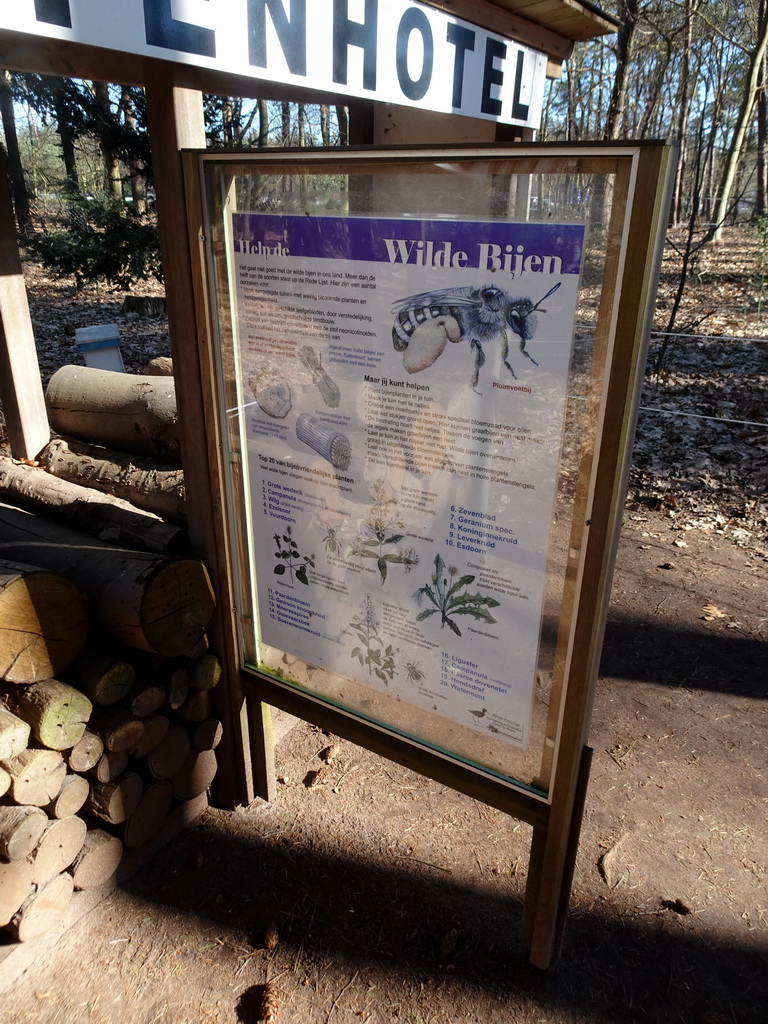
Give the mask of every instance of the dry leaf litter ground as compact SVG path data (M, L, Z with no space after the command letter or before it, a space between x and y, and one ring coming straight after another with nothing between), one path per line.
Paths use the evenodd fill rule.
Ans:
M265 1017L304 1024L544 1024L651 1022L695 1024L763 1024L768 1018L768 941L766 740L768 681L766 592L768 535L765 501L768 344L757 316L758 290L748 235L735 235L717 257L717 278L704 266L686 312L693 318L713 310L700 329L717 337L675 339L659 379L648 374L591 735L595 756L563 958L554 978L529 968L518 937L530 832L528 827L305 724L297 725L279 744L280 798L233 812L212 809L76 925L0 998L4 1024L185 1024L251 1022ZM111 295L76 295L32 270L30 284L43 376L74 357L74 327L118 320L124 357L131 370L168 349L165 321L123 317ZM662 324L672 273L663 283L658 320Z

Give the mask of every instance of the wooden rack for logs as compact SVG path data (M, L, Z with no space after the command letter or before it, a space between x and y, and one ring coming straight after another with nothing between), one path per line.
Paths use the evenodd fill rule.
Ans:
M33 466L0 456L0 696L0 927L8 938L26 942L43 934L60 919L74 892L103 886L115 875L125 851L143 848L158 834L174 809L203 795L213 780L222 726L213 709L213 691L222 674L218 659L208 648L206 631L215 603L205 565L185 556L183 475L179 467L173 380L64 366L51 379L46 400L52 426L74 436L51 440ZM105 438L118 451L99 446Z

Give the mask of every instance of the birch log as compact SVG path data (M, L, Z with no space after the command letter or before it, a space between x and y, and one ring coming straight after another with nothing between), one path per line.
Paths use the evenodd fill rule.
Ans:
M134 506L182 526L186 524L186 501L183 470L175 466L160 464L154 459L130 455L72 439L55 438L38 455L38 463L52 475L109 494L129 502Z
M58 819L76 815L85 803L89 795L89 785L87 779L78 774L70 773L65 777L60 791L56 798L45 808L50 816Z
M28 857L36 847L48 824L48 817L42 809L34 806L2 805L0 809L0 856L10 861L22 860Z
M86 728L84 735L81 739L66 755L67 762L71 770L78 773L86 772L98 763L104 752L104 745L102 739L97 734Z
M54 750L29 747L15 757L3 761L3 767L11 777L10 796L16 803L44 807L57 797L66 776L66 765L61 754Z
M15 715L0 703L0 760L16 756L27 747L31 731L28 723Z
M6 863L0 861L0 927L7 925L19 909L30 891L32 884L32 864L27 860L17 860Z
M30 725L33 735L40 744L52 750L66 750L72 748L83 737L92 708L90 700L76 689L55 679L51 679L24 687L19 687L7 697L9 708Z
M97 783L92 786L87 806L90 811L103 820L111 824L120 824L129 818L140 801L144 790L144 786L141 776L133 772L129 772L109 783Z
M45 396L50 425L58 433L133 453L158 457L179 464L180 460L175 384L172 377L141 376L81 366L68 365L60 368L50 379Z
M214 610L214 598L207 570L203 563L194 559L175 559L110 546L59 523L5 504L0 504L0 558L12 558L61 573L82 589L92 600L94 616L100 627L111 637L130 646L170 656L187 654L199 646Z
M79 890L94 888L106 883L116 871L122 857L123 847L119 839L100 829L88 830L84 844L70 868L75 888Z
M72 878L69 874L59 874L50 882L27 897L18 912L14 914L6 929L22 942L35 940L59 923L71 899L74 885Z
M157 781L147 787L131 815L124 823L121 829L122 840L126 848L133 849L143 846L163 828L170 809L173 796L171 783L166 781Z
M39 841L32 857L33 867L33 883L37 885L45 885L68 867L73 861L84 843L87 831L86 822L75 814L67 817L49 821Z
M90 625L86 605L75 583L47 567L41 569L36 562L29 565L6 560L8 554L2 553L0 563L0 676L13 683L31 683L52 677L68 667L75 659L85 645Z
M94 536L107 542L126 545L151 552L178 554L188 550L188 537L185 531L164 521L153 514L142 510L122 499L54 476L44 470L0 456L0 498L28 509L66 521Z

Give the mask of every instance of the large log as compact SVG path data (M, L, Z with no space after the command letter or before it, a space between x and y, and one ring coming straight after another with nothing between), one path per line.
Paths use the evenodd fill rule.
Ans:
M6 697L10 709L30 725L34 736L41 745L53 750L67 750L74 746L83 736L93 707L89 699L73 687L54 679L20 687Z
M11 777L10 796L16 803L44 807L57 797L66 776L66 765L62 756L58 751L30 747L15 757L3 761L3 767Z
M199 646L214 610L214 598L207 570L202 562L194 559L173 559L111 546L49 519L0 503L0 558L13 558L59 572L70 579L91 597L96 620L108 635L130 646L170 656L187 654Z
M83 846L70 867L75 889L80 890L94 888L104 884L113 876L122 858L123 846L119 839L100 829L88 830Z
M8 863L0 862L0 927L7 925L21 906L30 891L32 884L32 864L27 860L16 860Z
M0 798L7 793L11 784L11 779L9 774L4 768L0 767Z
M13 683L31 683L52 677L68 667L75 659L85 644L90 626L86 605L75 583L47 567L41 568L39 563L22 564L5 550L0 560L0 676Z
M46 884L57 875L69 867L82 847L87 833L86 823L76 815L50 821L42 835L33 855L33 883L41 886Z
M180 460L175 384L172 377L141 376L79 366L69 365L60 368L50 379L45 396L50 425L58 433L137 454L154 456L179 464Z
M27 747L31 731L28 723L15 715L0 703L0 760L16 756Z
M128 455L73 439L55 438L38 455L38 463L53 475L115 496L129 502L134 506L181 526L186 524L186 500L183 469L173 466L159 464L154 459Z
M76 527L102 540L157 553L181 554L188 551L188 536L185 531L164 521L152 513L141 510L122 499L80 484L61 479L41 469L0 456L0 498L13 504L72 523Z
M58 875L46 885L28 896L7 926L7 930L22 942L35 940L59 923L71 899L74 884L71 875L64 873Z
M42 809L34 806L2 805L0 809L0 856L10 861L22 860L28 857L36 847L48 824L48 817Z

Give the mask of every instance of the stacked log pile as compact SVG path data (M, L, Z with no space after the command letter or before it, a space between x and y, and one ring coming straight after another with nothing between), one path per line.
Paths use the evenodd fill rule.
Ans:
M143 656L137 651L112 652L88 646L60 678L26 683L3 681L0 709L0 926L22 942L38 936L58 921L74 891L104 885L116 871L124 851L138 849L149 843L160 831L175 807L206 792L216 773L216 751L223 729L212 711L212 687L221 674L218 659L210 652L195 660Z
M159 466L144 457L95 447L94 433L105 429L103 421L82 411L91 400L103 405L107 393L111 440L119 447L122 422L128 451L136 435L144 452L176 459L175 410L171 382L66 366L52 377L51 421L55 428L67 403L73 404L88 436L53 440L34 466L0 457L0 592L0 930L18 941L33 940L58 923L75 891L102 886L113 877L126 851L143 848L159 833L175 808L204 794L213 780L222 727L213 710L213 690L222 674L218 658L208 650L206 631L215 607L210 581L203 562L174 554L184 550L183 483L178 465ZM65 417L67 430L77 435L78 425Z

